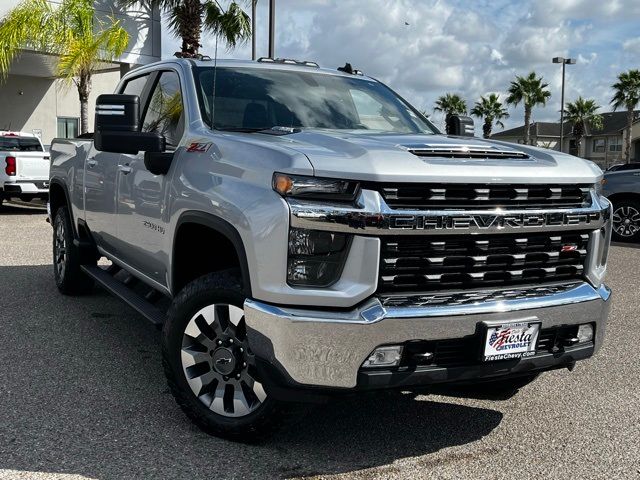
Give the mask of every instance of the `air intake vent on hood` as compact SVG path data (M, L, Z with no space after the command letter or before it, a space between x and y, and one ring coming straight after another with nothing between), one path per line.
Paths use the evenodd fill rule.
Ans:
M456 158L465 159L529 159L529 155L521 151L513 150L502 150L497 148L471 145L436 145L432 146L426 145L413 145L404 147L410 152L417 156L422 157Z

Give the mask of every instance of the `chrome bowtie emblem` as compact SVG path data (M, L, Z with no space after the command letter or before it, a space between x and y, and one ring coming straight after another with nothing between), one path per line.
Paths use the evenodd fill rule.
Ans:
M232 362L232 360L231 358L227 358L223 357L216 360L216 364L221 365L223 365L228 364Z

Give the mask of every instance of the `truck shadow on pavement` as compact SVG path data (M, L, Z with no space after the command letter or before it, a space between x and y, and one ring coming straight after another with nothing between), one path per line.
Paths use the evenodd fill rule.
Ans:
M100 290L78 299L59 295L53 282L51 265L0 267L0 289L2 293L0 368L0 477L3 471L67 473L102 479L131 478L285 478L335 474L391 464L396 460L428 454L481 439L498 426L504 416L498 411L398 393L383 393L339 400L324 405L308 407L295 424L257 445L238 444L211 437L196 429L181 412L166 388L160 360L159 332L130 309Z

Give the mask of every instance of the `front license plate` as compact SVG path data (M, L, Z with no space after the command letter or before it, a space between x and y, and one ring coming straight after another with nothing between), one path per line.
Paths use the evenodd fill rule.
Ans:
M522 358L535 355L535 351L538 339L540 328L540 322L521 321L501 324L487 324L487 331L484 346L483 361L490 361Z

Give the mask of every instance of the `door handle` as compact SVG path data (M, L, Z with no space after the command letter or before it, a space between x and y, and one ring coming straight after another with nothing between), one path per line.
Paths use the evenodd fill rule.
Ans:
M132 169L130 166L126 165L119 165L119 169L124 175L131 173Z
M91 158L87 160L87 166L90 168L92 168L96 166L97 164L97 160L93 159L95 158Z

